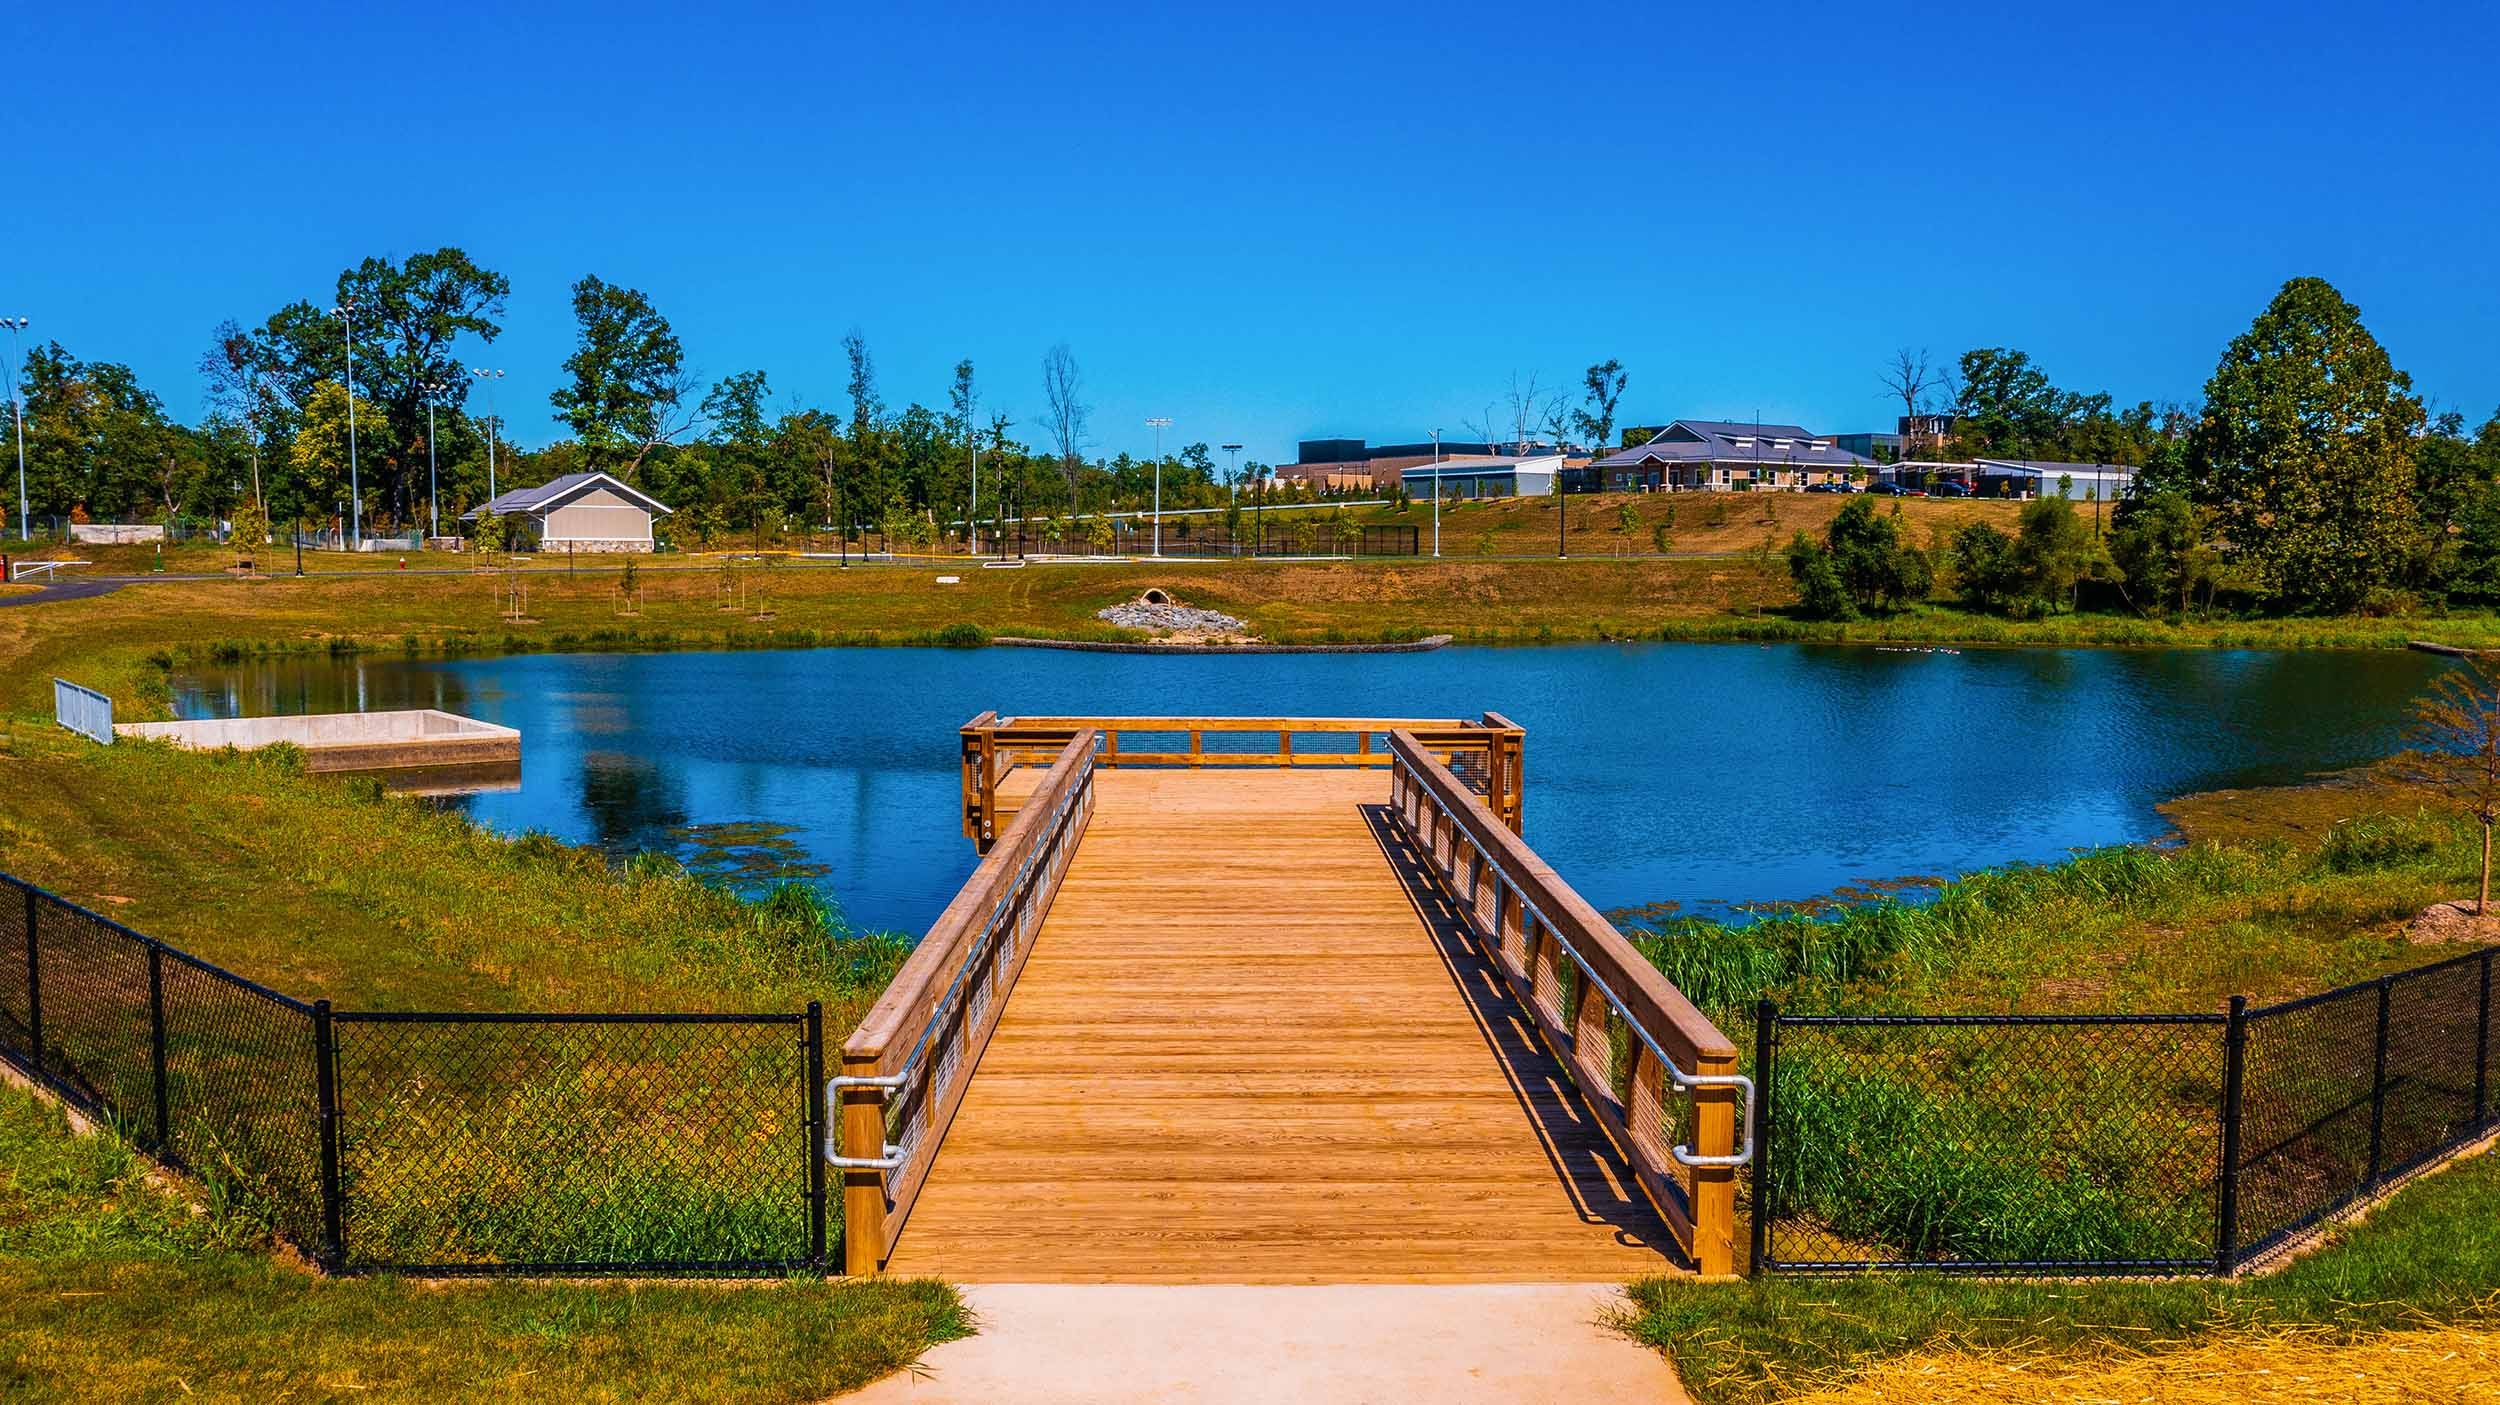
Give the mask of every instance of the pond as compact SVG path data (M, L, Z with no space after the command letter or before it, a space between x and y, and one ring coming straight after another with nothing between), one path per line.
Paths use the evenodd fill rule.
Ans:
M737 878L793 872L817 882L858 926L923 931L974 865L957 817L956 728L974 713L1472 716L1495 709L1527 729L1527 838L1600 909L1672 902L1687 912L1813 898L1865 881L1943 875L2160 835L2156 804L2187 791L2290 781L2385 754L2395 746L2408 702L2445 663L2414 653L2011 649L1931 652L1836 646L1604 644L1377 655L1148 656L1016 649L873 649L516 657L454 661L318 657L176 677L176 709L183 718L432 706L521 729L524 761L518 787L448 800L499 831L538 829L620 855L655 847Z

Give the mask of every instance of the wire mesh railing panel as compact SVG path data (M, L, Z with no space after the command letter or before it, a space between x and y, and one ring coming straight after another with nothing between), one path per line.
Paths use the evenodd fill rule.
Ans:
M337 1021L345 1262L351 1267L484 1271L529 1266L656 1270L770 1269L798 1265L810 1255L805 1031L797 1017L479 1020L355 1016Z
M42 1078L90 1113L122 1123L141 1144L153 1143L157 1130L153 1121L153 1040L148 945L96 916L63 904L41 903L35 925L42 1027Z
M165 1039L166 1129L162 1153L309 1254L321 1245L320 1125L313 1023L307 1012L170 951L161 960Z
M1766 1266L1794 1269L1902 1266L2122 1271L2201 1270L2211 1262L2217 1207L2222 1022L2219 1018L1813 1017L1779 1017L1767 1111L1773 1155L1757 1194L1757 1213L1767 1213Z

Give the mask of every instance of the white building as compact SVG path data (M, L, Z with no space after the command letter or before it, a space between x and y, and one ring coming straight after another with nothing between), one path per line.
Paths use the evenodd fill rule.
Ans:
M526 522L539 550L620 553L651 552L654 548L652 526L654 517L668 514L672 509L604 472L567 474L540 486L505 492L462 518L473 523L484 511Z
M1562 453L1536 455L1463 455L1402 469L1403 484L1412 501L1428 501L1436 495L1443 499L1553 496L1566 459Z
M1989 495L2054 497L2062 491L2074 501L2115 502L2131 492L2136 469L2126 465L1980 459L1976 465L1979 493Z

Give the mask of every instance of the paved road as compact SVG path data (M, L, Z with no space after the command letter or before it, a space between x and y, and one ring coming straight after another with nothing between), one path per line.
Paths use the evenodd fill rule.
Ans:
M67 580L46 586L31 594L14 594L0 595L0 607L21 606L94 597L119 589L126 581L118 579L100 578L80 580Z

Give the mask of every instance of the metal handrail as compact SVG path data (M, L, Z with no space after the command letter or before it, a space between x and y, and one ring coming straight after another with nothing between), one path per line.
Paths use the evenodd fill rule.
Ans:
M839 1152L837 1103L839 1091L848 1088L875 1088L891 1092L907 1087L938 1033L957 1007L976 965L990 952L993 935L1015 905L1044 849L1056 844L1063 833L1068 812L1093 786L1094 768L1090 758L1052 812L1036 842L1027 848L1014 879L1008 883L973 941L946 992L933 1006L930 1018L903 1065L891 1075L837 1075L827 1079L823 1093L826 1107L824 1150L827 1164L835 1169L892 1171L900 1169L908 1160L905 1147L888 1143L885 1155L876 1158L848 1157Z
M1684 1071L1633 1014L1629 1006L1570 942L1562 926L1552 921L1525 889L1496 863L1480 841L1464 826L1453 826L1479 857L1481 868L1512 893L1521 911L1552 936L1585 979L1596 988L1626 1025L1659 1062L1678 1094L1705 1088L1739 1087L1743 1094L1742 1142L1734 1153L1707 1156L1680 1144L1668 1148L1671 1158L1691 1169L1748 1166L1754 1154L1755 1086L1744 1074L1697 1074ZM1397 756L1395 766L1408 774L1409 783L1438 810L1442 803L1430 793L1405 757Z

